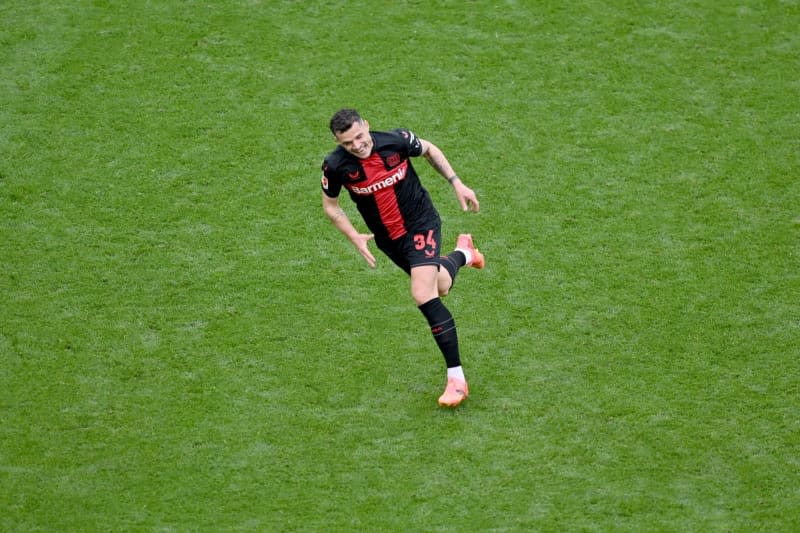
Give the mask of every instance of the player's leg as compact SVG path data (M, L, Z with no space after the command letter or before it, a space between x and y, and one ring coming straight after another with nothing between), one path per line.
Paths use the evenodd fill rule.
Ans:
M465 266L471 266L475 268L482 269L485 265L485 260L482 254L475 248L470 234L460 234L457 240L456 248L450 254L440 257L440 261L441 267L437 281L438 292L440 296L444 296L448 294L454 282L459 269Z
M437 281L440 268L438 258L438 229L434 228L432 232L424 232L430 237L425 239L426 245L420 246L419 234L410 235L394 241L377 242L378 246L396 265L409 274L411 282L411 294L418 307L428 322L437 345L444 356L447 368L448 382L445 392L439 399L440 405L456 407L467 396L468 390L461 366L457 334L453 318L449 311L442 303L438 295Z
M448 369L458 367L460 370L461 364L456 327L452 314L442 302L436 287L439 269L438 265L425 264L412 267L410 272L411 282L411 293L416 304L428 322L433 336L444 358Z
M456 325L453 317L438 295L436 286L439 268L435 265L424 265L411 268L411 279L412 295L420 310L427 320L436 343L445 360L447 371L447 385L445 391L439 399L439 404L443 406L456 407L468 396L468 388L461 364Z
M461 365L456 326L453 317L439 296L438 283L440 268L439 254L440 250L439 242L441 234L438 219L422 231L410 234L405 242L410 269L411 294L418 307L427 320L436 343L445 359L448 379L446 391L439 399L439 405L455 407L460 404L468 395L467 385Z

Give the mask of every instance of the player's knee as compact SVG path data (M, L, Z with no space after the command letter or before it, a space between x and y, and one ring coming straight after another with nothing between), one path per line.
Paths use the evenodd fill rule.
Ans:
M437 293L430 290L413 290L412 288L411 295L415 302L417 306L421 305L429 301L437 296Z

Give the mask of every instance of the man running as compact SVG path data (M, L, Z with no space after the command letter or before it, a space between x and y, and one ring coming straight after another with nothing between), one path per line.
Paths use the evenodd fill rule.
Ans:
M342 109L334 114L329 125L338 145L325 159L322 168L322 201L324 212L341 233L348 238L371 267L375 269L376 261L367 244L373 239L380 250L410 276L411 294L416 304L429 323L434 338L445 360L447 368L447 386L438 401L440 406L455 407L468 397L469 391L461 364L456 326L453 317L440 299L450 291L459 268L467 265L481 270L485 264L484 256L474 247L471 235L462 233L457 239L455 251L440 257L441 221L428 193L422 185L409 158L421 156L452 185L457 199L463 210L480 211L476 193L461 181L440 149L406 129L397 129L387 132L371 132L368 124L355 109ZM353 225L339 203L339 194L344 186L372 234L360 233Z

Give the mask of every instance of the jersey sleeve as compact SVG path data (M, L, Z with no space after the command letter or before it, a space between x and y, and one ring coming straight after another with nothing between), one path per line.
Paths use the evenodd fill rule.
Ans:
M335 169L331 167L327 159L323 163L321 168L322 172L321 179L321 187L324 194L331 198L337 198L339 195L341 190L342 184L336 175Z
M403 140L407 154L411 157L416 157L421 155L423 150L421 141L411 130L401 128L394 130Z

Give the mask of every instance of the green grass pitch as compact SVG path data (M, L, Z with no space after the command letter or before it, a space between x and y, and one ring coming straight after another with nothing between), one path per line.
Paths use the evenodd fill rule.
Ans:
M400 1L396 2L8 0L0 4L0 531L496 531L798 531L800 523L800 10L798 1ZM416 165L440 210L448 249L460 232L471 232L488 259L485 271L463 271L446 303L456 316L471 396L457 411L436 407L444 382L443 361L409 295L407 279L382 256L374 272L325 218L320 205L319 165L333 144L326 122L342 106L358 107L376 130L404 126L439 145L482 202L479 215L461 213L446 182L421 161Z

